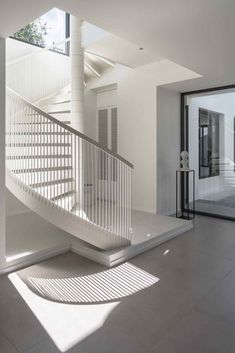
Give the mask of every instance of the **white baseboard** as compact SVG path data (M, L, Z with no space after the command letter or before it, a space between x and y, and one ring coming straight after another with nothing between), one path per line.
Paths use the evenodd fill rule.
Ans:
M71 251L98 263L106 267L113 267L138 255L167 241L193 228L193 221L188 221L178 227L154 237L154 236L146 241L119 249L111 250L100 250L72 236L70 242L61 246L43 250L20 259L12 261L2 269L0 269L0 275L10 273L43 261L55 256Z
M167 241L193 228L193 222L188 220L185 225L175 229L162 234L156 237L153 237L147 241L135 245L131 245L124 248L115 250L107 251L103 251L93 248L88 245L81 242L77 240L72 240L71 245L71 251L72 251L91 260L101 264L107 267L113 267L138 255Z
M2 275L10 273L35 264L46 260L53 257L67 252L71 250L69 245L65 245L65 246L56 247L37 252L37 253L26 256L24 258L12 261L8 263L7 263L6 267L0 269L0 275Z

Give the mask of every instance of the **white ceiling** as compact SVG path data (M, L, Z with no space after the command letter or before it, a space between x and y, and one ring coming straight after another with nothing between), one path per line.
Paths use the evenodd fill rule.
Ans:
M86 46L87 50L95 54L100 55L109 59L113 61L133 68L144 65L161 60L163 60L159 56L152 54L148 51L144 49L140 50L139 46L135 45L130 42L113 35L110 35L95 42L90 45Z
M35 2L28 0L17 1L9 0L0 0L0 35L6 37L25 24L36 18L50 8L55 6L81 17L81 18L141 47L157 57L164 57L188 68L204 76L204 77L172 87L179 89L195 89L209 86L235 83L235 38L234 34L235 0L138 0L79 0L42 0Z

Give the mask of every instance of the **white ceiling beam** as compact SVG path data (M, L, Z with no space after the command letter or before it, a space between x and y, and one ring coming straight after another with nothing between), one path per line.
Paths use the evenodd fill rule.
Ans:
M84 65L94 74L99 78L101 77L101 74L88 63L85 61L84 60Z
M98 58L100 58L98 59L104 62L110 66L113 67L115 66L114 63L107 59L97 54L95 54L86 50L85 53L86 54L91 55L89 56L94 56Z

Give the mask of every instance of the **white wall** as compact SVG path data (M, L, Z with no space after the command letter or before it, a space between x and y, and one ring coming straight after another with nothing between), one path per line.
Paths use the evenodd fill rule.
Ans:
M157 209L158 213L167 215L174 214L176 206L175 202L176 192L176 171L179 167L180 163L180 93L172 91L165 88L158 87L157 92Z
M12 194L10 192L7 188L6 190L6 216L11 216L24 213L30 212L30 210L22 203Z
M134 164L133 179L133 195L133 207L136 209L156 213L156 86L152 80L147 76L140 72L130 72L127 76L125 80L121 80L118 84L118 153L126 158Z
M0 37L0 167L1 165L0 172L0 229L0 268L5 265L5 70L5 40Z
M30 54L35 53L41 51L41 48L33 45L30 45L21 41L9 38L6 41L6 58L7 64L8 64L19 59L20 58Z
M220 122L220 155L221 161L224 160L228 163L229 161L233 162L234 158L234 137L233 126L234 122L233 119L235 115L235 93L227 93L223 94L214 94L209 96L188 98L189 110L189 145L190 167L196 170L196 198L202 198L214 193L223 191L225 186L224 172L221 169L220 175L215 177L199 179L198 163L199 155L199 143L198 139L199 119L199 108L202 108L221 113ZM231 168L227 167L234 176L233 165Z
M149 212L156 213L157 209L157 141L157 113L156 90L157 86L168 83L193 78L195 74L188 70L167 60L162 61L132 69L125 67L118 66L113 71L112 69L98 80L90 84L90 88L96 88L112 84L117 83L118 119L118 153L134 164L133 179L133 208Z

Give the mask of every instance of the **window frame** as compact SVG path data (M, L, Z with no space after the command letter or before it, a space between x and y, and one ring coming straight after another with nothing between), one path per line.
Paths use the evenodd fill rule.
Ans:
M199 155L198 174L199 180L220 176L220 171L218 167L216 174L211 173L212 169L210 167L210 160L208 157L208 164L207 166L203 166L202 160L201 157L201 150L205 148L204 147L203 145L201 149L201 143L200 145L201 140L203 144L204 141L201 138L201 129L204 127L201 127L200 121L202 113L203 114L207 114L209 123L207 127L208 131L208 150L212 150L212 141L211 143L212 137L211 139L212 131L212 116L210 115L214 115L214 117L218 118L218 132L215 133L218 133L218 141L216 146L216 150L218 150L218 154L220 155L220 128L219 123L221 115L221 113L205 109L206 108L199 108L198 113L198 117L199 127L198 125L199 133L198 147ZM205 167L209 168L209 175L203 176L201 172L202 167Z
M65 40L69 38L70 36L70 14L65 12ZM65 51L63 52L53 49L47 49L58 54L69 56L70 54L70 43L68 42L66 43L65 44ZM38 45L40 44L31 43L28 41L14 37L15 36L10 36L9 38L16 40L20 42L34 46L42 49L46 48L46 46Z

